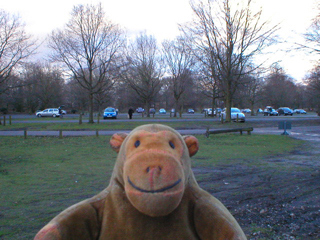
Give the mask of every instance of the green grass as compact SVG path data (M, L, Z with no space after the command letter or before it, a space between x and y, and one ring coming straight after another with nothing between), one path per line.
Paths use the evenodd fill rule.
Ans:
M102 136L98 137L77 137L60 139L52 137L30 137L26 140L21 137L0 137L0 189L1 193L0 200L0 239L32 239L39 229L62 210L71 205L98 193L107 186L111 175L116 156L109 146L109 137ZM218 135L211 135L209 139L199 135L200 151L192 158L193 166L212 166L220 164L231 164L235 161L242 161L245 165L248 161L253 164L252 160L267 156L288 152L299 146L301 142L288 137L276 135L257 135L222 134ZM197 178L202 179L200 174Z

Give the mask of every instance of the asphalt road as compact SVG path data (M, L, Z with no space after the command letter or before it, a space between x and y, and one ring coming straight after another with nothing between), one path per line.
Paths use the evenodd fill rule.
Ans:
M286 131L293 137L306 139L307 138L320 142L320 126L295 126L294 121L319 119L319 117L315 115L301 115L296 117L287 116L275 117L247 116L246 123L262 121L267 122L274 121L276 126L278 121L292 121L293 125L292 129ZM38 119L33 115L12 115L12 123L19 123L23 122L28 123L37 123L35 122L49 123L53 122L58 123L77 122L80 120L75 119L75 115L65 115L63 119L58 119L47 118L46 120L42 119ZM118 121L122 122L131 121L153 121L159 123L164 123L169 121L173 121L173 119L169 117L169 114L161 116L157 114L157 118L141 118L141 114L134 114L134 119L131 120L127 119L127 114L119 114L119 118L116 120L100 120L103 121ZM174 119L174 121L219 121L219 118L203 118L203 114L187 114L182 118ZM280 130L276 127L255 127L252 134L282 134L284 130ZM62 136L92 136L97 135L97 131L93 130L79 131L68 131L66 130L62 132ZM60 132L58 131L30 131L26 132L28 136L59 136ZM185 135L189 134L192 135L205 134L206 129L186 129L182 130L178 130L180 134ZM8 130L6 131L0 131L0 136L24 136L24 130ZM99 130L98 135L111 135L117 132L127 132L129 131L109 130Z

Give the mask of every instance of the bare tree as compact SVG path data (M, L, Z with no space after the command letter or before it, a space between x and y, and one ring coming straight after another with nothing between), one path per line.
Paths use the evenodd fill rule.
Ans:
M36 48L36 41L31 39L31 35L28 35L25 31L25 25L21 21L19 17L9 14L2 10L0 10L0 95L6 91L11 88L19 86L15 82L11 81L9 85L8 83L9 79L14 69L20 64L27 58L35 52Z
M190 70L194 64L194 59L192 55L188 50L184 44L180 39L173 41L164 41L162 45L163 47L163 51L166 64L168 67L168 74L171 76L168 79L173 92L173 94L175 101L175 108L174 117L176 117L177 111L179 108L180 118L182 113L179 105L179 101L184 93L187 87L187 80L191 74Z
M134 42L129 45L125 62L125 67L123 67L121 76L124 81L129 84L132 89L136 92L140 99L142 101L147 112L147 116L150 117L149 108L150 110L151 104L160 90L161 84L160 79L162 75L162 70L161 66L162 60L160 52L155 37L149 36L143 34L136 38Z
M226 121L231 121L231 115L230 111L232 104L233 96L238 87L241 77L246 74L246 66L252 61L253 57L259 53L267 46L273 42L273 36L278 26L267 28L267 22L262 21L262 10L255 12L252 11L251 0L247 0L243 5L235 0L207 1L203 0L199 2L191 2L191 6L195 16L194 22L180 27L181 28L195 54L201 59L200 54L206 56L211 67L211 77L216 81L220 81L219 85L223 91L227 114Z
M307 92L309 96L309 106L312 106L316 108L319 116L320 116L320 97L319 99L320 93L320 66L316 66L313 70L312 69L308 75L307 75L305 80L303 81L307 84L306 89L307 87Z
M305 38L306 43L296 43L297 46L298 44L298 49L301 49L306 50L310 53L313 53L320 54L320 3L318 6L318 14L313 20L310 26L304 35L304 40Z
M89 123L94 123L93 117L94 95L109 87L114 83L116 74L117 64L117 54L120 50L123 44L122 32L118 26L105 19L105 14L100 4L96 6L92 5L79 5L74 7L71 15L71 19L63 30L53 31L50 37L49 45L54 51L52 59L63 63L76 81L87 91L89 103Z
M295 97L297 94L297 87L295 84L293 79L281 68L279 64L273 64L270 68L270 73L266 76L265 83L263 87L263 92L262 94L264 99L265 105L270 105L276 108L281 107L289 106L293 106L295 101Z

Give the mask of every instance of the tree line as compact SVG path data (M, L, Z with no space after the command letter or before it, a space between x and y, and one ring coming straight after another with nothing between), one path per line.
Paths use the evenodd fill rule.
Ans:
M151 107L168 109L175 108L175 116L188 108L200 109L207 107L226 107L228 121L230 121L230 107L249 108L254 111L269 104L275 107L286 106L294 108L320 108L320 69L318 65L307 74L304 82L297 83L276 63L266 69L255 59L269 46L277 43L276 36L279 25L271 26L262 19L262 10L253 11L251 0L236 4L235 0L221 0L219 1L191 1L190 5L194 14L194 21L179 25L181 34L175 40L166 40L159 44L155 38L144 33L129 41L121 27L107 19L101 5L74 5L70 18L64 28L55 30L49 35L47 43L51 51L46 61L32 62L28 60L37 50L37 44L25 31L20 18L0 10L0 107L12 111L33 113L39 109L64 105L66 109L76 111L88 111L90 124L94 122L93 113L101 110L107 106L113 106L124 112L130 107L145 107L147 115ZM319 19L318 15L305 35L306 45L299 44L298 49L306 49L319 54Z

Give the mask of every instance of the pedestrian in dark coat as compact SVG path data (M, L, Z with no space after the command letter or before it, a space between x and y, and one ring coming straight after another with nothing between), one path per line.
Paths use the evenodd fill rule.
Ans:
M129 119L132 119L132 117L134 110L131 108L130 107L128 111Z

